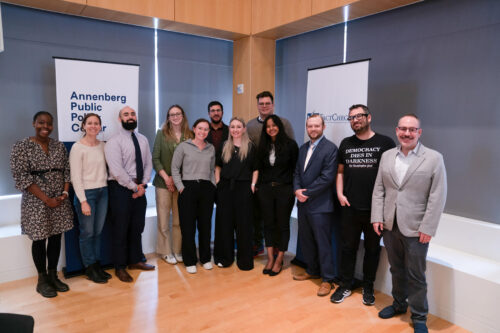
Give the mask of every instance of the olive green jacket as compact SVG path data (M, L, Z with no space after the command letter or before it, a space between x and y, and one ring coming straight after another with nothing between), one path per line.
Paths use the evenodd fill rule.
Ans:
M156 173L155 178L154 176L153 184L155 187L166 188L165 180L159 175L159 171L164 170L167 174L167 175L171 176L171 164L173 155L176 148L179 144L181 142L185 141L184 135L182 133L181 138L179 143L176 142L172 140L167 140L161 128L157 133L154 144L152 156L153 166Z

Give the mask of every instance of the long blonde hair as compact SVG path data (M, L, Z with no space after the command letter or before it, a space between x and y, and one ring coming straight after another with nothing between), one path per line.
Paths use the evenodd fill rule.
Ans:
M162 127L162 131L164 134L167 141L171 141L178 142L176 137L170 121L169 120L169 113L173 108L177 108L181 111L183 119L181 125L181 132L185 140L189 139L194 137L192 131L190 130L187 118L183 109L180 105L175 104L170 106L166 114L166 119Z
M222 152L222 158L225 163L228 163L232 157L234 149L234 142L232 136L233 135L229 135L227 141L225 141ZM247 157L249 151L250 141L246 131L242 134L241 141L241 145L239 148L239 156L241 162ZM229 127L233 121L237 121L241 123L244 129L246 129L246 125L243 119L238 117L234 117L230 120Z

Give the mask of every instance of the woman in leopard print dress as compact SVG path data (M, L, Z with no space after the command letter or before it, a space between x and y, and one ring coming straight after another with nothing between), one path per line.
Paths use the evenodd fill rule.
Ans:
M69 164L66 149L62 143L49 137L53 129L53 117L49 112L41 111L34 116L33 123L36 135L19 141L13 147L10 160L12 173L16 184L16 188L22 191L21 216L21 225L22 233L27 235L33 241L32 248L32 254L39 276L37 287L37 291L45 297L53 297L57 295L57 291L66 291L70 288L57 278L57 267L61 246L61 233L73 228L73 214L70 201L68 199L68 191L70 183L70 175ZM46 264L48 260L48 275Z

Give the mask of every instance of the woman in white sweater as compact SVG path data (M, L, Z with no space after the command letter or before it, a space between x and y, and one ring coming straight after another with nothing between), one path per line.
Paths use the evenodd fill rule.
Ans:
M104 151L104 142L98 141L97 136L101 130L101 119L99 115L92 113L88 113L83 118L81 129L84 133L82 139L74 144L70 152L71 181L75 192L74 204L78 217L80 234L79 239L80 250L86 274L90 280L96 283L106 283L111 276L103 270L99 263L101 246L100 239L106 216L108 203L107 172Z

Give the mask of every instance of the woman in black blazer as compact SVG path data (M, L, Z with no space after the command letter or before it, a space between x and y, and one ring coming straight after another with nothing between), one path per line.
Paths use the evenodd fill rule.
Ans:
M283 265L284 253L287 249L290 235L290 216L295 200L292 183L294 171L298 156L298 147L296 142L287 136L281 119L275 115L271 115L264 120L258 151L259 186L257 193L264 222L264 234L267 251L268 261L262 273L274 276L280 273Z

